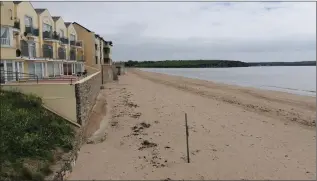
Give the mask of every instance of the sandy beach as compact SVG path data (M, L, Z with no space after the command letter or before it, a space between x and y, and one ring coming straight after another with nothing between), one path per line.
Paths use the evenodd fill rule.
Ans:
M286 93L218 84L207 81L140 71L132 68L126 75L120 76L119 82L106 84L101 94L106 97L107 102L104 109L105 116L102 122L98 125L99 129L91 139L96 140L82 146L77 162L68 180L129 180L183 180L199 180L234 179L259 180L264 179L275 180L279 179L288 180L316 180L316 134L315 130L316 106L315 97L302 96ZM185 119L184 113L188 114L190 159L191 163L187 163L186 154Z

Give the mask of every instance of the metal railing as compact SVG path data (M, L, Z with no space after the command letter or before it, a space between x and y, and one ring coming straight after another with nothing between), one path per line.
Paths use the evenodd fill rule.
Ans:
M74 76L70 77L61 75L55 76L45 77L34 74L18 72L10 71L5 71L1 70L0 77L0 84L10 83L15 82L20 82L18 83L25 82L36 82L37 84L41 82L39 81L48 81L46 82L53 81L61 81L59 80L65 81L70 83L70 85L71 85L77 81L82 77L86 77L88 73L84 72L76 72L78 73Z
M52 32L46 31L45 30L42 34L43 38L51 39L52 37Z
M1 38L1 45L10 45L10 39L8 38Z
M19 29L20 29L20 21L16 20L15 22L14 20L14 28Z
M43 38L47 39L51 39L60 40L60 38L59 33L58 35L55 31L53 32L49 31L45 31L42 33L43 37Z
M34 36L39 36L39 30L32 27L30 27L26 26L25 28L25 32L28 34L30 34Z
M104 54L109 54L110 52L110 48L109 47L105 47L103 48Z
M72 40L71 42L70 40L70 45L80 47L82 47L82 43L83 42L79 41Z
M60 37L60 41L64 44L68 44L69 42L70 41L66 38L62 37L61 39Z
M39 78L39 76L35 74L24 73L20 72L8 71L3 71L2 69L1 74L0 83L3 84L7 82L18 81L16 82L29 81L36 81L38 84Z

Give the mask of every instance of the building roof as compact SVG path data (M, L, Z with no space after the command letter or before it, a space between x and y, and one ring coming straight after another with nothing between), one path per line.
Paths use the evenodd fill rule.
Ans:
M67 27L73 23L70 22L66 22L64 23L66 27Z
M93 32L83 26L76 22L75 22L71 24L76 24L81 27L85 29L86 31L91 32Z
M40 14L44 12L46 9L35 9L36 13Z
M13 1L14 4L19 4L23 1Z
M59 16L52 16L52 19L55 21L59 20L61 17Z

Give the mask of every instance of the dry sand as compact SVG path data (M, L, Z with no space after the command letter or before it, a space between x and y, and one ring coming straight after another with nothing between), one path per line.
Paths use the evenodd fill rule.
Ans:
M120 77L119 83L107 83L103 92L106 96L107 102L107 118L102 123L98 135L106 133L106 140L95 144L87 144L82 147L78 160L69 179L84 180L92 179L99 180L111 179L132 180L136 179L145 180L184 179L188 180L209 179L282 179L287 180L316 179L316 137L315 126L316 106L315 97L302 96L272 91L268 91L217 84L211 82L153 73L144 72L136 70L129 70L128 74ZM184 119L184 112L188 113L190 155L191 163L186 163L186 145Z

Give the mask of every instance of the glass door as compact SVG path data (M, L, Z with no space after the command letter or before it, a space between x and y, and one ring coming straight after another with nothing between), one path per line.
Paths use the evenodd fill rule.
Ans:
M42 70L42 63L35 63L35 74L39 77L37 78L42 78L43 77Z
M12 62L13 61L6 61L7 73L7 81L14 81L15 79L14 66Z

